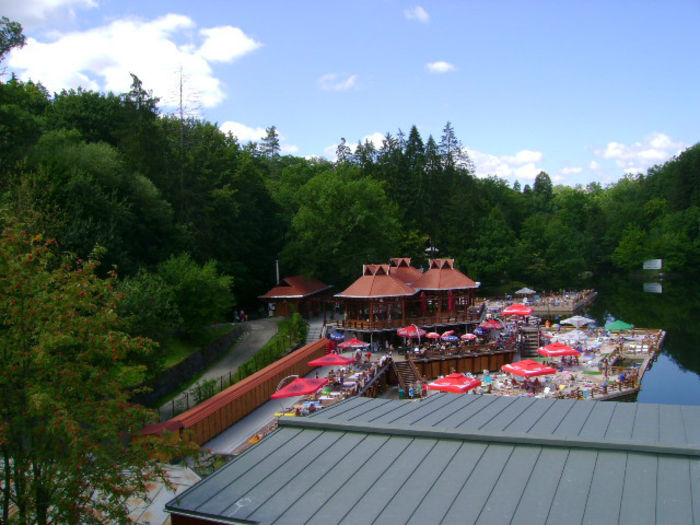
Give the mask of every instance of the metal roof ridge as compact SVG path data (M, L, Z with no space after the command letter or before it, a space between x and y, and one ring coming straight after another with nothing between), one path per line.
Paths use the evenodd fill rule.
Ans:
M684 445L655 442L644 442L629 440L589 439L574 436L566 437L550 435L532 435L531 433L483 431L473 430L422 428L418 426L342 421L332 421L324 419L289 417L282 416L278 421L278 426L329 431L356 432L397 436L417 437L436 439L452 439L466 441L483 441L491 443L518 444L541 446L603 450L625 452L638 452L700 457L700 446L690 444Z

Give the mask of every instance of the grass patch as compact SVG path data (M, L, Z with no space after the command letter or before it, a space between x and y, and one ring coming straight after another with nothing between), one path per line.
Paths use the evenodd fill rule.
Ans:
M198 334L178 337L173 336L165 340L162 344L163 348L163 352L166 356L164 364L164 368L168 368L177 364L199 349L208 345L215 341L229 332L233 329L233 325L223 325L207 329Z

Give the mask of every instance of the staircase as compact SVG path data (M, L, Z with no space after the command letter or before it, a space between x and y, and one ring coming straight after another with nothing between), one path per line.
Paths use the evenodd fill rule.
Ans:
M399 385L405 392L408 392L408 388L410 384L414 383L420 379L416 368L410 361L406 360L407 361L393 361L393 368L398 379Z
M521 326L522 341L522 345L520 350L521 358L539 357L538 356L537 350L540 346L539 327L535 326Z
M308 320L308 328L306 340L306 345L314 342L323 337L324 326L323 323L323 319L319 317L315 317Z

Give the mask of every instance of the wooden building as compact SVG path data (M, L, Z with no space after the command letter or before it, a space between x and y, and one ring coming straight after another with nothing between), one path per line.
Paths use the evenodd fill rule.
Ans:
M445 313L451 316L459 317L468 314L469 308L474 305L474 292L480 285L454 267L454 259L430 259L429 264L429 269L424 273L411 285L421 292L421 301L427 303L428 312L440 317Z
M333 286L327 285L314 277L299 275L291 277L286 277L276 286L259 298L267 303L269 309L275 316L289 317L295 310L305 317L318 311L321 300L325 294Z
M339 322L340 328L360 332L394 331L402 327L413 324L423 327L440 327L479 322L482 311L474 308L474 291L479 285L454 267L454 259L433 259L429 261L429 269L424 273L410 265L410 258L393 258L390 264L371 264L363 266L363 274L348 288L335 296L345 306L345 318Z

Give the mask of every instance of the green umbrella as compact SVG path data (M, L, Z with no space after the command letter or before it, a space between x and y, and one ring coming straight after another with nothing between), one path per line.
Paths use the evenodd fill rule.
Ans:
M630 330L634 328L634 325L625 322L621 320L617 320L612 322L606 323L605 329L611 331L617 331Z

